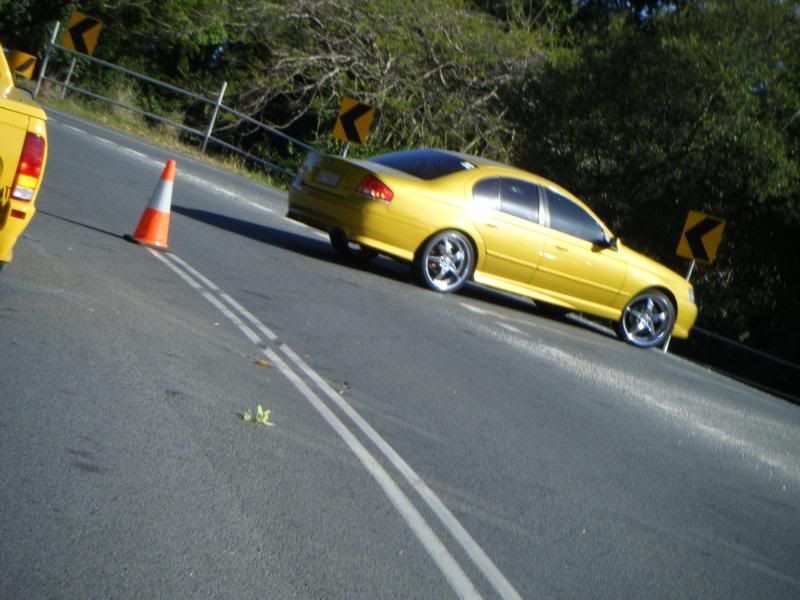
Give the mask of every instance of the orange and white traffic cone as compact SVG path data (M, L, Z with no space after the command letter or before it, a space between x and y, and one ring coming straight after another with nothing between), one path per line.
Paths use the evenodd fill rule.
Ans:
M157 248L168 249L168 238L172 193L175 176L176 166L175 160L169 159L166 164L156 188L148 204L143 213L133 236L124 236L129 240Z

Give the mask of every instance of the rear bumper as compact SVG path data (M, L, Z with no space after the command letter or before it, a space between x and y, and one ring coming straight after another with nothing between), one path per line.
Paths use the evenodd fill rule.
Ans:
M31 202L22 202L10 199L0 205L0 262L10 262L13 257L13 249L19 237L24 231L32 219L36 211L34 204Z
M363 228L365 217L366 201L362 201L352 198L343 198L315 189L309 190L303 185L292 184L288 196L288 206L287 217L324 231L339 229L345 232L351 238L364 233Z

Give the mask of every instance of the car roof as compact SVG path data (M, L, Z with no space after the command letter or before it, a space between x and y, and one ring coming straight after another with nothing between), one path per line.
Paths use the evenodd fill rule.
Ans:
M431 148L417 148L397 151L371 157L366 161L375 163L377 159L387 158L419 162L434 161L438 158L455 158L458 162L472 165L472 167L443 173L439 176L430 173L425 177L420 177L432 183L437 180L447 179L452 176L461 177L471 173L480 177L516 177L532 181L539 185L546 187L576 202L596 217L598 217L587 204L568 190L550 180L535 173L510 165L486 158L450 150ZM407 175L420 176L414 172L404 171ZM363 164L361 161L353 161ZM395 164L391 168L397 168Z

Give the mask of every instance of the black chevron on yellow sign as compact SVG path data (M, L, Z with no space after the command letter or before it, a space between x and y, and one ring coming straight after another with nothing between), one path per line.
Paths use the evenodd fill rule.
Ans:
M333 132L333 136L343 141L350 143L364 145L375 111L375 107L363 104L357 100L351 98L345 97L342 101L340 109Z
M8 58L9 67L16 73L28 79L30 79L33 75L37 59L35 56L16 50L12 50Z
M88 55L92 54L97 43L98 38L103 25L100 20L76 11L74 11L69 19L63 42L63 46L68 49Z
M713 262L724 229L725 221L696 211L689 211L685 225L676 252L678 256L709 264Z

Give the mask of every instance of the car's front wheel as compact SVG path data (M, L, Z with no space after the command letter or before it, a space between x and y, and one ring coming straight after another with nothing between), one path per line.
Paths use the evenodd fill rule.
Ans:
M426 242L417 255L415 262L415 269L422 283L429 288L435 291L446 293L454 292L461 288L470 278L475 262L475 253L471 243L464 234L453 230L438 232Z
M630 300L623 311L620 319L616 325L616 331L619 338L626 342L639 347L652 347L663 343L669 337L675 322L675 308L669 298L662 292L658 290L648 290L639 294Z
M333 248L344 258L349 261L359 263L366 263L376 257L378 253L372 249L361 245L348 239L344 232L338 229L330 232L329 236Z

